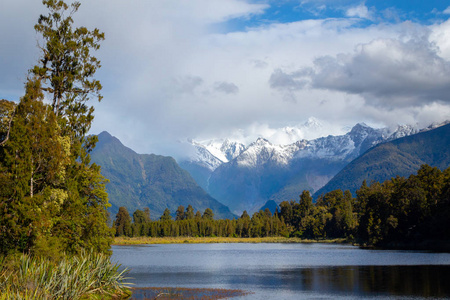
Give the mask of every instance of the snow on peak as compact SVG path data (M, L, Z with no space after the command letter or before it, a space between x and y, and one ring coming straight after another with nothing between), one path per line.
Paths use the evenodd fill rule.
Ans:
M450 123L432 124L427 128L419 130L417 126L405 125L399 125L395 129L381 128L373 128L364 123L359 123L354 126L345 134L324 136L309 140L302 138L306 129L320 130L324 128L319 121L311 117L303 125L295 127L286 127L278 131L279 136L272 134L269 138L259 137L247 147L241 143L227 139L219 139L200 142L190 141L197 149L197 157L190 159L205 165L213 171L222 164L234 161L240 166L255 167L268 163L272 163L281 166L289 164L293 158L323 158L335 160L353 159L368 149L380 143L411 135L419 132L432 129ZM289 141L289 143L280 143L280 141Z
M300 148L304 147L304 143L298 142L288 145L277 145L273 144L266 139L262 138L258 138L256 142L252 143L236 160L238 165L248 167L254 167L268 163L271 163L282 166L283 165L288 165L290 161L294 155Z
M227 139L225 139L220 148L221 153L226 157L227 161L229 161L237 157L244 151L246 147L242 144L234 141L231 141Z
M196 149L196 154L189 160L199 162L205 161L207 166L212 170L216 169L219 166L224 163L226 163L240 155L245 149L244 145L234 141L230 141L229 139L221 140L223 139L216 139L207 141L199 142L192 140L188 140Z
M308 119L302 126L304 129L317 130L315 131L323 129L323 124L317 119L313 117L309 117Z

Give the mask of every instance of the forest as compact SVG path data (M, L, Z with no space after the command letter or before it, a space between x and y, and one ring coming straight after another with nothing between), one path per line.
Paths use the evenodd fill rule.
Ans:
M298 202L293 200L281 202L273 214L268 209L254 213L251 217L245 210L239 219L225 219L215 220L212 209L207 209L202 213L196 210L190 205L186 208L179 205L174 219L167 208L158 220L150 220L150 209L136 210L131 217L125 207L121 207L114 220L113 229L116 236L135 237L139 236L160 237L194 236L205 237L265 237L279 236L321 240L326 239L343 238L365 247L409 248L449 250L450 230L448 223L450 215L450 168L443 171L424 164L416 173L407 178L401 177L393 178L382 183L363 181L354 198L349 191L335 190L320 196L315 203L309 191L302 191Z

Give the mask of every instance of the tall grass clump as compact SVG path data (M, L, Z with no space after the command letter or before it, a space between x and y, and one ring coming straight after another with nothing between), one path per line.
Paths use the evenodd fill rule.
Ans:
M58 262L53 262L47 259L23 254L15 258L0 258L0 300L13 299L89 299L93 298L102 299L118 299L127 297L129 293L127 286L125 274L129 271L125 270L119 271L120 265L111 263L108 256L100 253L91 253L85 252L77 256L64 257Z

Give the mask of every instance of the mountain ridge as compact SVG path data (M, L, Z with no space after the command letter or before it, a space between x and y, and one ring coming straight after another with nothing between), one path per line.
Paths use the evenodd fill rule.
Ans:
M359 122L347 134L335 136L331 135L311 140L303 139L287 145L276 145L263 138L259 138L254 142L240 149L240 154L230 160L212 168L204 168L201 164L202 159L200 155L194 160L180 162L180 166L188 170L199 184L214 197L238 214L244 210L251 212L256 210L269 200L279 201L297 198L300 192L305 189L313 193L322 187L347 164L371 148L381 143L420 132L429 130L440 125L435 125L421 130L413 126L398 126L394 131L387 128L376 129ZM207 147L198 143L194 146L207 152Z
M176 161L171 157L152 154L139 154L124 145L116 138L105 131L98 135L99 142L91 154L92 161L101 166L101 173L110 180L107 187L111 205L110 212L114 215L120 206L125 206L131 214L137 209L150 208L152 218L159 218L168 207L173 214L180 204L186 207L190 204L196 209L202 211L207 208L211 208L217 217L224 218L231 218L235 217L228 208L206 193L184 169L180 168Z
M450 165L450 125L447 121L446 125L438 127L431 127L427 130L380 144L372 148L351 162L330 180L326 185L316 192L314 196L317 197L330 191L336 189L348 190L354 194L365 179L368 184L372 181L383 182L393 177L400 176L406 177L414 173L424 164L444 170Z

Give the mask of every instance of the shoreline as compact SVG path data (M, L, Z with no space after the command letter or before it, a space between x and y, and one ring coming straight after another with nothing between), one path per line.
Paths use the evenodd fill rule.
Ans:
M172 287L138 287L136 288L131 288L132 293L128 299L197 299L209 299L213 300L224 299L228 299L236 297L240 297L252 294L252 292L238 289L210 288L194 288Z
M351 244L351 242L345 239L331 239L315 240L295 238L275 237L237 238L233 237L115 237L112 245L118 246L133 245L163 244L196 244L219 243L330 243Z

